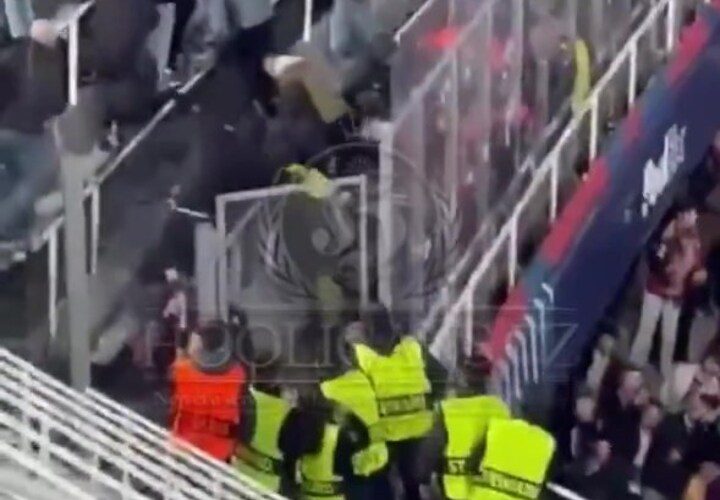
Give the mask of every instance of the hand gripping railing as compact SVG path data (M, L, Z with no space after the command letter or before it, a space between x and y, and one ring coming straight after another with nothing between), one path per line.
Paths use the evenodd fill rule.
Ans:
M450 368L454 366L457 355L456 348L459 344L466 352L470 349L474 324L475 296L481 286L488 286L487 280L501 261L506 260L507 282L510 288L514 285L518 276L518 258L522 235L519 234L521 216L526 215L537 195L547 188L548 219L553 222L559 213L559 178L573 168L573 162L561 163L561 154L568 145L577 140L582 131L585 119L589 117L589 160L593 160L598 154L600 134L599 113L600 99L625 65L629 65L627 88L627 102L629 107L633 104L638 91L638 46L641 38L648 35L658 23L665 23L665 48L668 53L674 49L678 37L677 12L678 0L659 0L627 41L606 72L593 88L588 97L561 135L558 141L533 174L532 180L506 222L472 271L462 291L456 299L448 295L443 302L448 306L436 335L429 328L431 321L424 323L422 331L426 338L432 339L431 351ZM532 344L538 341L535 335L520 334L523 338L517 340L523 345ZM504 365L501 371L506 374L519 371L519 367L511 367ZM538 378L539 370L528 368L526 363L522 370L532 371L533 378ZM456 333L460 329L462 340L457 343ZM543 349L536 349L534 354L542 357ZM541 360L532 360L531 365L537 367Z
M210 457L198 450L173 438L169 433L122 406L91 390L83 394L73 390L5 350L0 348L0 400L10 407L14 407L21 416L19 427L36 428L35 422L50 422L52 426L46 433L60 434L76 448L80 447L87 467L97 476L107 469L114 470L119 477L118 483L129 491L151 491L162 498L202 499L206 498L225 499L245 498L250 499L280 499L278 495L266 492L252 481L239 475L233 468Z

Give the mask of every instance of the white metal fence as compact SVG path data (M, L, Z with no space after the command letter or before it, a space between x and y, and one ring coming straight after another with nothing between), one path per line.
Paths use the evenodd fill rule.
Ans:
M606 72L593 88L585 103L564 130L559 139L533 174L530 182L505 223L501 227L455 300L448 293L440 303L441 322L431 344L432 352L449 366L454 367L459 353L468 354L475 341L480 338L482 326L493 321L494 311L491 307L485 319L480 312L488 310L489 296L495 288L513 288L521 269L520 255L527 247L537 243L557 216L568 194L576 188L583 171L576 171L578 165L585 167L597 156L607 123L621 118L621 114L632 105L654 70L674 48L679 34L678 17L679 0L659 0L626 42ZM520 400L525 383L537 381L543 369L546 355L551 346L545 345L543 318L546 310L553 305L553 289L545 287L547 298L532 305L533 313L525 317L526 327L518 330L507 348L506 359L497 368L496 378L508 400ZM423 329L430 337L435 326L431 315ZM658 44L658 35L663 43Z
M90 230L89 247L89 271L91 275L97 273L100 247L102 220L101 213L101 190L107 181L156 128L162 122L177 108L177 99L171 99L161 107L148 123L98 170L88 179L84 192L86 203L86 214ZM58 329L58 308L60 300L60 234L64 226L64 216L60 214L52 220L42 232L36 245L38 249L47 243L48 275L48 322L50 335L54 337ZM90 1L81 5L71 14L58 21L57 25L68 38L68 105L73 106L78 104L79 82L79 22L92 6L95 1ZM181 95L189 94L207 75L209 70L203 70L191 77L177 92Z
M322 203L316 204L322 213L298 213L306 204L294 205L298 195L304 193L304 185L292 184L219 195L216 199L217 252L212 262L198 262L198 266L216 271L217 278L209 283L217 283L218 311L220 316L227 319L231 306L271 311L278 311L286 308L288 294L301 304L305 301L313 302L317 299L316 278L335 272L340 264L348 266L358 278L354 284L361 304L366 304L369 296L368 251L368 220L369 186L365 176L349 176L330 180L329 187L332 194ZM292 236L288 231L305 231L308 245L316 232L321 231L330 238L329 243L343 248L337 257L304 254L296 255L294 251L298 246L289 247L286 241L297 241L298 235ZM203 286L198 295L209 297L217 294ZM346 235L334 232L341 224ZM323 220L314 220L320 215ZM339 216L343 222L334 219Z
M381 183L386 182L385 191L397 195L407 194L403 183L395 184L398 161L410 163L418 175L437 186L453 212L460 214L460 234L457 254L465 257L446 266L461 269L476 264L480 254L488 247L511 205L517 201L538 163L559 136L571 116L574 77L572 59L575 36L586 41L590 48L590 78L609 64L636 27L657 4L648 0L613 0L613 9L605 11L603 1L560 0L553 12L546 12L535 2L524 0L473 2L462 0L428 0L398 33L398 52L391 66L393 120L381 134ZM461 281L454 277L441 295L425 294L424 304L408 306L390 280L391 272L382 273L380 297L394 308L416 310L415 325L430 312L437 317L439 304L446 303L460 291L452 288ZM656 24L638 46L641 73L654 66L665 52ZM600 105L603 114L621 113L624 105L617 85L613 85ZM538 44L543 35L559 46L560 53L549 56L525 50ZM423 273L424 257L408 255L406 259L419 275ZM380 262L393 262L389 255L380 255ZM385 248L398 247L391 241ZM416 290L415 296L423 295L423 290Z
M102 492L114 492L119 498L136 499L154 498L173 499L193 499L282 498L265 491L248 479L241 477L234 469L175 439L165 430L93 390L81 394L57 381L4 349L0 349L0 427L16 436L16 447L9 454L26 456L15 461L39 460L49 471L40 471L50 477L53 470L61 470L63 478L73 478L84 491L90 488L91 497L107 497ZM68 481L59 481L66 487Z

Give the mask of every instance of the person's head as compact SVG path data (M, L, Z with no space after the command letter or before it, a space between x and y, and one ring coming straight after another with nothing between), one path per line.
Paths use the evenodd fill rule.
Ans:
M663 417L663 407L661 402L655 399L651 399L648 404L644 407L641 419L641 425L644 429L653 430L659 425Z
M457 390L460 394L475 395L479 395L487 393L488 387L488 383L492 370L492 364L488 356L477 348L472 355L463 360L460 364L459 376L457 382Z
M596 412L596 402L594 397L588 393L583 393L575 400L575 414L576 420L580 423L590 423L595 420Z
M611 447L609 442L603 439L602 439L595 442L594 449L594 455L599 464L604 464L608 462L611 457Z
M703 360L701 365L701 369L704 375L708 377L720 378L720 358L716 355L707 355Z
M212 370L224 367L231 359L233 354L232 347L232 341L230 333L228 329L222 322L215 321L207 324L192 333L189 340L188 353L195 363L202 369Z
M683 232L695 230L698 218L698 212L696 207L690 203L684 203L679 208L676 217L676 221L679 232L682 236Z
M710 409L707 396L703 394L700 390L692 390L686 399L685 406L685 415L691 420L695 422L703 422L707 420Z
M640 371L634 368L628 368L621 374L619 387L618 388L618 394L624 403L635 403L636 400L641 393L644 386L644 382L642 374Z
M373 303L366 308L361 314L365 335L365 341L373 348L379 351L389 351L393 349L399 338L393 327L392 320L389 312L385 306L379 303Z

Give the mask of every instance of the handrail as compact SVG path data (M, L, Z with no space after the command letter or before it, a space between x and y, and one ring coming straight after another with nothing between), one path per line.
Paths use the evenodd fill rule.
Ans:
M120 468L126 467L125 473L138 478L148 486L154 486L158 481L164 482L168 479L167 474L157 462L149 460L143 457L154 457L153 451L138 442L124 443L135 448L136 453L127 454L118 448L118 442L122 443L122 436L115 432L111 426L104 426L100 429L85 424L93 421L94 415L80 407L73 408L78 415L74 418L61 410L59 406L67 407L67 400L62 400L57 394L41 383L33 383L34 379L30 378L24 382L29 387L22 387L25 372L14 369L7 364L0 364L0 371L5 378L0 389L0 394L19 399L28 398L33 406L41 410L55 422L64 424L69 429L76 429L66 433L81 443L86 438L98 445L93 450L97 457ZM203 500L208 494L196 488L186 481L183 481L183 492L191 498ZM17 379L17 384L9 382L11 377ZM113 441L110 436L120 438L120 441ZM171 484L169 488L173 489L177 484ZM76 417L82 417L83 421L78 421Z
M74 454L67 448L54 443L49 436L51 430L60 430L58 426L53 422L24 405L23 409L29 414L30 418L37 418L39 422L39 430L35 430L33 426L0 411L0 425L14 430L23 439L28 443L37 443L41 457L45 454L48 459L50 454L56 455L64 462L81 471L86 470L88 464L85 459ZM138 500L148 500L144 496L106 474L92 474L92 480L121 494L123 499ZM0 397L6 400L7 394L0 388ZM42 429L47 426L47 431L43 434ZM67 428L61 431L66 432Z
M64 478L53 472L50 468L44 467L40 461L29 455L23 453L7 443L0 441L0 456L5 457L13 462L30 474L34 474L39 476L57 489L55 493L61 493L69 495L74 500L93 500L92 496L84 492L78 487Z
M483 255L479 263L471 274L465 287L446 312L436 336L432 341L432 352L442 352L443 345L451 341L448 337L452 335L452 325L462 312L463 307L470 303L480 281L491 267L517 227L521 215L530 202L548 180L552 180L550 196L550 219L554 220L558 212L558 185L555 181L558 177L560 165L559 161L562 150L581 128L589 112L591 119L590 156L591 161L597 156L599 144L598 109L600 95L625 64L629 62L631 66L637 66L637 49L640 38L646 35L667 8L673 12L677 4L675 0L659 0L625 43L605 73L594 86L589 95L563 132L555 145L540 164L519 202L515 206L511 215L503 225L490 247ZM668 21L667 48L674 47L673 37L677 36L672 25ZM421 327L422 335L430 335L432 331L426 331L429 325L426 321ZM630 78L629 91L636 91L636 83ZM631 68L630 75L636 74ZM512 253L518 249L509 249Z
M205 499L209 493L215 498L281 499L278 495L266 491L250 479L242 476L229 466L214 459L188 444L180 442L171 436L169 432L150 422L139 415L90 389L84 393L80 393L61 383L5 349L0 348L0 360L4 360L6 366L15 365L16 370L24 372L37 381L34 387L47 396L55 391L58 395L53 398L54 404L69 406L86 422L90 423L100 431L136 449L158 464L153 469L153 475L161 475L185 482L185 477L193 484L206 490L203 494ZM145 467L148 460L133 457L139 467ZM5 379L0 378L0 388Z

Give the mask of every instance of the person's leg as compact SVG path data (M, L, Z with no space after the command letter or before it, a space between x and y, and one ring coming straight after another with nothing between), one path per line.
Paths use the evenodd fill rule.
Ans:
M420 500L420 483L418 479L417 468L417 462L418 440L413 439L396 443L396 461L403 488L404 496L404 500Z
M652 343L653 335L661 312L663 300L659 297L646 291L644 294L640 322L631 350L630 358L632 362L638 365L643 365L647 363Z
M178 56L182 53L185 29L196 7L196 0L172 0L176 7L175 16L175 22L173 30L170 53L170 68L176 68Z
M677 330L680 313L680 305L672 301L667 300L663 302L662 311L662 319L661 330L662 338L660 364L661 371L666 380L671 376L677 335Z

